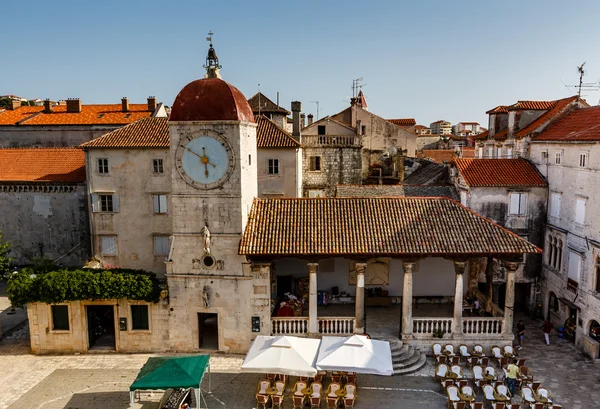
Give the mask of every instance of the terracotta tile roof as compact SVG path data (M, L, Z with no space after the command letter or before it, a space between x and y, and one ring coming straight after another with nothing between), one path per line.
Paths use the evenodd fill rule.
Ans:
M522 158L512 159L469 159L464 158L454 160L458 170L469 187L514 187L537 186L547 186L547 182L534 165L528 161Z
M263 94L259 92L247 100L254 114L258 116L259 110L259 98L260 100L260 113L276 113L289 116L290 112L283 108L279 106L268 98Z
M167 118L157 118L152 117L141 119L133 123L108 133L79 146L83 148L169 148L170 144L170 138L167 123Z
M401 118L397 119L387 119L388 122L401 126L412 126L416 125L416 120L413 118Z
M293 138L290 134L278 126L265 116L262 115L256 119L258 123L257 130L257 148L296 148L300 147L300 143Z
M19 149L0 149L0 181L9 182L62 182L81 183L86 180L85 161L85 154L81 149L75 148L21 148Z
M461 157L464 158L474 158L475 156L475 147L463 147Z
M422 125L415 125L415 130L421 130L430 129L426 126Z
M481 134L473 135L472 138L474 140L480 140L487 139L489 134L489 132L487 129L486 131L479 133Z
M353 257L377 255L398 257L407 256L454 256L515 255L525 253L541 253L540 249L515 234L480 216L451 199L443 198L289 198L285 199L254 199L239 250L241 255L260 256L346 255Z
M438 163L448 163L452 161L456 156L456 151L452 149L443 150L423 150L421 154L423 158L428 158Z
M578 99L578 96L574 96L556 101L551 101L555 103L550 109L524 128L514 133L514 136L518 137L522 137L526 136L531 133L540 130L539 128L548 122L557 119L560 115L565 113L568 109L570 105Z
M148 104L129 104L129 112L122 112L122 104L99 104L97 105L81 105L81 112L76 112L68 113L66 105L58 105L53 107L51 113L45 113L41 109L39 114L21 122L21 125L122 125L132 123L142 118L151 116L154 111L148 111Z
M500 131L494 134L493 139L498 140L503 140L507 138L508 134L508 128L505 128Z
M459 199L458 195L454 186L448 185L412 185L405 184L401 185L338 185L336 191L336 197L402 197L447 197L455 200Z
M490 110L486 111L486 114L499 113L508 113L508 106L500 105Z
M546 110L551 109L555 105L557 101L518 101L518 102L508 107L508 111L515 110Z
M576 109L570 112L565 116L551 125L533 139L533 141L562 141L566 142L573 141L600 141L600 107L596 106L595 107Z
M447 170L447 166L425 159L413 159L420 164L420 167L409 175L405 176L404 181L405 184L409 184L418 185L432 183L439 183L439 179L444 179L444 175Z
M7 110L0 109L0 125L14 125L18 122L28 118L42 111L45 108L42 106L22 106L14 110L5 109Z

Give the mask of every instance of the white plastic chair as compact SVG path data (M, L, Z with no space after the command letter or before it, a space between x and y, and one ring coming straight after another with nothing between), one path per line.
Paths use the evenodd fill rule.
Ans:
M459 390L457 386L453 385L448 387L447 386L446 393L447 391L448 400L453 403L461 401L460 397L459 396Z
M259 389L257 392L257 393L262 395L266 394L267 389L270 388L270 382L267 380L261 380L259 384Z
M526 402L531 405L532 404L536 403L533 392L530 387L524 386L523 386L521 390L523 401Z
M434 356L441 355L442 353L442 346L440 344L436 343L432 346Z
M503 354L504 356L513 357L515 356L515 352L512 346L508 345L505 345L503 349Z
M496 390L498 394L507 398L510 398L510 393L506 385L498 385L496 388Z
M495 402L494 391L494 389L492 385L487 384L483 386L483 391L485 399L491 403Z
M460 379L464 378L464 374L461 367L458 365L454 365L451 367L451 371L457 375L456 379Z
M547 399L548 400L548 404L552 404L552 401L551 396L549 392L546 388L542 387L539 387L537 390L537 394Z
M440 379L445 378L449 370L447 365L445 364L441 364L436 368L435 377Z
M451 344L446 344L444 348L447 353L448 356L452 356L456 355L454 350L454 346Z
M329 387L329 392L327 396L329 397L333 397L338 398L337 394L336 393L339 389L340 391L340 384L338 383L331 383Z
M311 385L312 392L311 397L321 397L322 385L321 383L317 382L313 382Z
M459 346L459 350L460 354L463 358L467 358L471 356L466 345L463 344Z
M304 396L304 394L302 392L302 390L306 388L307 386L306 382L302 381L297 381L295 385L294 393L292 393L296 396Z
M346 393L345 398L352 399L354 399L355 395L355 385L351 384L346 384L345 387L345 391Z
M501 359L503 356L501 351L499 347L495 346L491 349L494 358L499 359Z
M285 384L283 381L279 380L275 382L275 387L277 390L276 396L277 395L283 395L285 388Z

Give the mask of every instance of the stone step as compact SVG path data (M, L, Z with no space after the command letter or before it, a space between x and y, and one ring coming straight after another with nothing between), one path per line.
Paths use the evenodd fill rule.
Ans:
M408 346L406 350L403 353L399 354L392 354L392 360L393 364L402 363L403 363L412 359L415 354L415 350L413 346Z
M426 354L419 352L418 356L419 356L418 360L409 366L400 367L395 365L393 366L394 370L394 375L408 375L416 372L420 370L426 363Z
M391 350L391 354L392 356L396 356L406 354L409 350L409 346L405 344L406 345L402 345L400 348L394 349Z
M412 350L410 354L407 354L400 359L398 360L393 361L393 365L394 367L398 366L400 368L410 366L419 360L421 355L420 351Z

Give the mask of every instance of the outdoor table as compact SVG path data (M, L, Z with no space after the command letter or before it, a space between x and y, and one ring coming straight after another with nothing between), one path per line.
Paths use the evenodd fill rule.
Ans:
M458 378L458 374L455 373L451 371L447 373L446 377L452 379L456 379Z
M335 393L338 397L342 397L343 398L346 394L345 390L339 389L341 390L337 390Z
M301 393L306 396L310 396L312 393L312 389L310 388L305 388L301 390Z
M483 378L486 382L486 383L490 383L490 382L494 381L495 377L494 375L490 374L485 374L484 373Z
M277 388L273 387L269 388L268 388L265 393L268 395L276 395L278 392Z

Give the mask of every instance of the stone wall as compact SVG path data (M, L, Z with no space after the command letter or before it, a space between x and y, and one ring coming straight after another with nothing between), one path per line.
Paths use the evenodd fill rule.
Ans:
M61 147L76 146L101 136L111 131L121 127L122 126L81 126L77 125L71 126L0 126L0 148L50 147Z
M89 227L85 184L51 184L47 183L9 184L0 184L0 203L4 216L0 218L0 230L3 234L3 239L11 244L10 255L16 265L30 264L36 257L44 257L64 266L80 266L90 255Z
M308 191L312 189L320 189L324 190L327 197L335 197L335 189L338 184L360 184L362 180L361 174L362 170L361 146L349 147L334 147L322 146L320 147L306 147L302 149L302 159L303 191L304 196L308 196ZM321 171L310 171L310 158L318 155L321 159Z
M273 148L257 148L258 162L257 161L258 178L258 197L297 197L301 195L301 174L299 174L299 161L301 161L301 156L300 149L290 148L281 149ZM278 159L279 167L279 174L269 174L269 159Z

